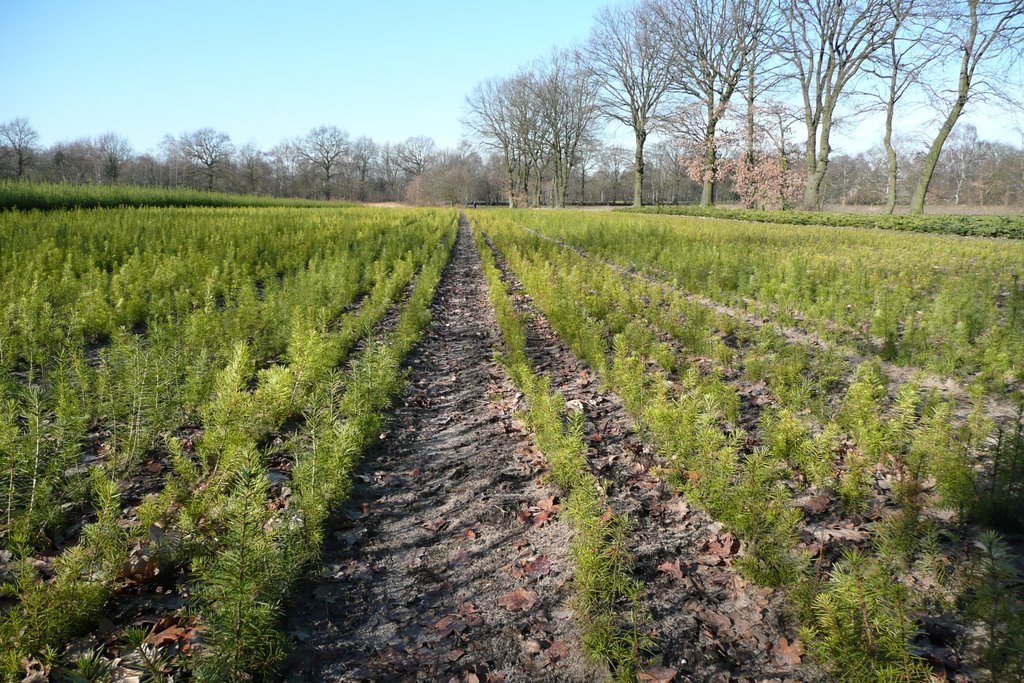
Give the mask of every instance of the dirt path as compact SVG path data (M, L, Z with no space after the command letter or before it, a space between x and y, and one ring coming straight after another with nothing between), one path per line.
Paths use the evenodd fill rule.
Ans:
M634 524L629 543L635 562L635 575L646 584L642 603L650 613L649 630L656 643L654 665L676 671L675 681L712 681L716 683L753 680L817 681L821 675L802 661L793 628L785 616L784 593L748 583L731 568L741 544L700 510L694 509L664 481L649 471L657 459L632 429L632 420L618 396L601 391L599 380L557 336L545 318L537 312L500 254L496 254L507 283L527 321L527 353L537 370L550 376L552 385L585 413L591 464L598 476L611 482L607 498L616 511L627 515Z
M581 681L602 679L606 674L585 664L569 604L572 593L569 529L558 520L543 521L544 500L557 494L538 480L546 466L511 414L519 396L492 357L498 348L497 329L472 236L464 222L433 306L433 322L423 341L410 356L411 384L380 442L358 467L353 494L327 530L320 575L296 591L302 597L288 614L288 630L296 645L285 666L288 681L379 680Z

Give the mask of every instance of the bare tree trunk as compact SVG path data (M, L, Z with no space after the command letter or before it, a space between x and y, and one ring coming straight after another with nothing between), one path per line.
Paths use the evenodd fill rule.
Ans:
M944 121L923 160L921 176L914 193L911 204L911 214L923 214L927 193L944 144L958 119L966 102L965 97L960 96Z
M897 198L898 158L892 143L893 122L895 99L892 95L887 104L885 128L884 145L887 154L888 168L887 202L885 212L891 215L894 211ZM891 88L895 88L895 73L892 78Z
M709 121L706 132L705 139L705 156L703 184L700 205L702 207L712 207L714 203L715 181L715 169L717 158L715 139L715 124L714 119L709 116Z
M541 202L542 184L542 177L541 170L538 164L532 163L531 175L534 175L535 179L532 193L531 194L530 204L532 208L539 208Z
M818 185L815 181L815 177L817 169L817 138L816 136L817 128L807 125L807 139L805 149L805 155L806 179L802 206L806 209L813 209L817 208L818 202Z
M966 103L970 86L969 63L970 53L968 49L964 56L958 86L958 97L939 130L923 160L921 175L911 202L911 214L923 214L928 190L944 144L954 127L961 114ZM976 24L973 24L970 39L972 46L976 33Z
M820 132L820 142L816 156L813 152L816 141L813 137L813 132L809 136L809 144L807 152L808 166L808 174L804 197L804 208L811 210L820 210L822 206L821 190L829 162L831 149L829 140L832 123L832 113L830 108L826 108L821 117Z
M565 208L568 192L569 180L567 172L563 172L561 179L556 179L555 184L555 196L554 201L556 208Z
M748 168L752 168L755 161L755 105L754 105L756 93L756 71L752 59L748 71L746 98L747 103L746 114L746 161Z
M640 207L643 205L642 192L643 194L644 166L644 158L643 153L646 136L646 131L637 128L635 132L636 147L634 165L634 191L632 205L634 207Z

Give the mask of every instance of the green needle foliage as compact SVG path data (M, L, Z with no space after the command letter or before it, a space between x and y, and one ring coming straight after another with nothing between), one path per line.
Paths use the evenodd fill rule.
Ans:
M268 486L267 473L256 450L248 450L238 454L223 512L224 524L222 543L224 550L214 558L200 558L192 569L198 583L197 599L209 646L196 663L196 674L200 680L244 680L250 672L260 670L268 660L273 661L283 646L282 638L275 627L282 605L277 597L278 587L291 574L285 546L278 545L264 527L269 518L266 506Z
M869 683L880 681L920 682L926 683L932 680L930 665L911 654L910 642L919 629L911 615L911 606L906 589L890 575L883 566L858 551L848 551L832 571L828 583L813 601L813 620L804 628L802 636L819 661L823 662L836 680Z
M923 512L933 504L956 509L960 522L1011 523L1020 517L1019 427L994 424L987 414L987 396L1018 375L1021 348L992 294L1023 260L1019 249L1001 252L987 243L889 235L774 228L709 222L691 223L650 218L489 211L478 215L495 247L562 340L620 396L642 433L664 459L670 479L743 541L735 566L757 582L787 587L803 620L808 648L840 680L928 680L928 670L912 649L917 627L911 611L923 608L953 609L950 597L965 589L951 580L950 553L957 531ZM809 556L797 549L807 530L791 492L808 485L838 496L843 509L871 529L874 552L853 554L830 569L826 555L819 558L816 577L810 574ZM959 418L965 403L926 395L902 373L880 362L884 358L951 376L975 377L970 401L975 406L965 424ZM827 341L825 345L743 313L749 307L784 326L808 327ZM968 282L950 274L959 261L992 260ZM1005 346L985 347L992 338ZM1007 269L986 269L997 261ZM496 298L500 319L505 304Z
M477 229L474 234L488 284L488 292L495 309L504 344L500 360L527 399L529 408L525 418L551 467L551 477L563 493L565 516L573 530L572 554L574 563L575 608L585 651L593 658L609 666L615 680L632 681L647 657L651 644L643 629L646 617L640 603L642 584L633 577L633 560L628 548L629 520L613 512L604 494L604 486L590 470L584 438L583 413L567 411L564 396L550 389L550 378L536 374L525 353L526 326L522 315L517 311L496 263L495 256L482 231ZM578 309L566 310L568 315L580 315Z
M50 657L70 637L89 627L101 613L132 547L142 543L164 570L187 570L195 580L193 609L206 636L193 661L196 677L214 680L237 679L272 670L282 651L278 617L293 581L317 553L328 512L348 490L350 469L378 433L383 412L403 382L399 364L429 319L429 304L455 235L454 213L426 211L243 209L138 210L0 214L0 319L14 323L0 326L0 458L3 511L0 539L16 560L1 590L15 602L0 618L0 678L17 678L23 657ZM68 507L91 506L97 517L56 557L53 580L39 574L32 558L59 520L55 514L66 500ZM161 489L137 507L137 522L124 519L120 490L148 458L167 458ZM267 468L271 457L292 459L291 504L280 510L271 504ZM360 341L392 310L398 319L395 331L359 348Z
M1015 559L1006 542L996 532L986 531L976 540L974 560L967 570L968 595L967 612L981 627L976 633L974 645L978 652L981 664L987 669L991 681L1021 680L1024 676L1024 609L1020 600L1024 592L1024 577L1014 563Z

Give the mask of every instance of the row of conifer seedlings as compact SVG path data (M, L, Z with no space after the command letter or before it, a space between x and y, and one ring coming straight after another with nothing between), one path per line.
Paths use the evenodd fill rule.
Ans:
M430 316L429 305L455 236L453 218L446 212L444 221L424 221L422 247L374 267L377 280L360 304L334 324L296 311L285 361L258 371L249 342L238 341L225 368L217 372L211 399L201 408L202 434L193 444L170 436L164 441L172 461L161 491L142 502L134 522L123 519L117 484L98 467L92 474L97 520L83 529L81 541L59 555L54 578L42 582L26 561L12 584L17 588L17 604L0 620L0 639L4 644L4 676L14 679L23 668L44 669L59 659L59 648L71 635L86 630L109 609L113 592L131 571L142 584L160 572L179 574L185 582L188 606L159 620L153 629L126 628L110 653L101 647L64 662L66 676L101 681L128 671L162 680L171 671L187 671L198 680L241 680L267 677L287 646L278 626L289 589L307 565L318 557L324 524L331 510L348 491L350 470L378 433L383 412L403 383L401 360L419 337ZM394 318L390 331L379 329L384 317ZM359 353L346 362L358 343Z
M807 645L833 676L848 680L928 680L934 667L917 653L914 640L921 634L914 609L924 607L947 613L958 598L965 631L981 622L984 633L966 648L994 680L1021 673L1020 603L993 598L1001 591L1012 591L1016 580L1006 543L995 534L937 524L927 516L924 479L932 473L943 506L959 508L960 520L993 518L991 506L1000 506L1004 513L1019 507L1020 483L1011 473L1023 454L1020 422L993 445L993 458L1004 461L986 489L968 458L983 449L988 428L978 410L966 426L955 428L950 421L951 406L932 397L922 398L911 383L901 388L890 406L881 374L870 362L857 370L842 400L837 421L823 427L796 406L762 409L754 445L737 425L742 397L715 371L701 370L693 357L682 358L656 338L657 322L665 317L620 282L620 275L546 248L514 227L491 225L509 263L555 329L623 399L642 430L665 458L666 472L687 494L735 532L745 543L737 568L758 583L787 587ZM858 518L866 509L874 473L891 469L895 510L886 510L886 518L872 525L872 551L849 549L832 566L823 549L812 564L800 509L793 504L793 491L812 483L821 491L837 490L845 513ZM890 579L922 572L948 579L933 595L911 594L903 582ZM944 538L958 531L957 540L975 541L973 560L951 563L957 542ZM584 300L618 288L634 302L608 300L589 310ZM634 311L609 327L599 311ZM690 338L703 336L691 329Z
M191 424L212 390L213 368L226 365L237 339L250 339L255 362L267 365L285 353L291 332L293 312L301 308L325 321L336 321L403 253L419 243L419 235L362 224L366 216L334 213L332 226L312 225L294 212L238 215L239 211L197 213L192 210L124 210L1 217L3 240L11 250L0 257L5 268L0 289L0 540L12 554L59 550L76 539L76 518L89 518L89 471L101 464L115 479L130 479L168 433L180 433ZM306 236L312 246L296 250L292 232Z
M30 493L45 487L52 493L38 498L52 508L64 497L80 495L80 502L65 504L90 512L82 523L82 532L68 544L55 546L58 554L51 560L37 549L39 540L48 541L44 534L19 521L32 518L30 505L23 516L18 495L23 487L15 468L23 465L18 448L4 448L10 467L8 506L19 514L5 528L11 562L7 563L4 589L17 603L0 621L6 675L14 676L24 657L33 652L44 654L68 634L87 626L109 597L112 582L125 576L147 575L150 558L142 553L147 529L158 515L152 502L136 511L124 496L141 467L144 454L170 453L171 465L185 463L183 443L191 450L191 439L171 437L189 402L182 387L160 387L153 397L160 405L126 418L104 401L103 387L110 384L109 393L117 393L118 387L133 400L136 393L147 392L149 371L175 375L160 363L168 361L168 337L159 341L122 331L99 354L98 366L81 368L72 385L77 401L72 407L60 399L65 378L57 369L57 404L54 417L47 416L38 405L24 438L53 449L54 430L60 453L43 450L44 466L33 472ZM60 465L69 455L76 462L85 445L82 438L63 438L62 423L87 421L90 414L99 414L110 427L100 458L67 470ZM405 273L392 276L396 283L411 274L411 262L398 259L400 254L383 254L370 269L374 277L387 275L396 264ZM338 312L360 294L360 284L342 291L334 309ZM288 354L294 356L307 331L297 318ZM223 379L202 364L192 370L201 381ZM125 431L139 456L129 459L117 431ZM196 314L206 317L233 316L231 308L213 310L201 309ZM264 363L251 344L245 346L250 365ZM123 370L119 368L125 345L130 348L133 361ZM357 325L344 333L349 347L361 328ZM164 484L163 463L151 460L161 471L159 486ZM209 410L209 401L193 410L202 413ZM369 254L381 254L372 243L367 245ZM42 383L51 372L37 371ZM127 547L135 545L133 553L126 559ZM45 383L27 389L41 391ZM165 430L162 444L157 433ZM181 432L194 436L192 429Z
M584 650L590 658L608 667L615 680L633 681L646 660L650 642L644 630L645 616L640 602L643 586L634 576L632 557L628 549L629 519L624 514L613 512L605 494L606 485L595 476L588 465L583 412L567 408L565 396L551 388L551 380L533 368L526 352L526 324L509 292L486 236L480 229L474 228L474 236L503 342L503 351L498 359L525 398L528 408L523 416L550 468L550 476L561 492L565 519L572 530L573 585L575 593L573 604Z

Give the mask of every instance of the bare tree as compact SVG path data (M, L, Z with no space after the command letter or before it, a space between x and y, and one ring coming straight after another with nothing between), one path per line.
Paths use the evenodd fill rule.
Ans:
M743 87L738 89L744 102L745 162L750 169L756 161L757 115L757 102L777 88L784 80L783 61L779 59L779 52L773 38L782 33L782 16L779 10L779 0L749 0L752 14L761 18L762 23L761 30L754 35L749 43L744 68L745 73Z
M716 137L719 125L726 113L728 105L744 74L745 67L760 39L765 26L764 3L759 0L662 0L655 6L660 20L657 25L670 49L671 61L672 87L697 104L703 123L699 139L703 161L701 206L713 206L717 173L718 143Z
M239 168L247 192L251 194L259 194L264 184L265 179L270 175L270 166L267 161L267 154L261 151L253 142L249 142L239 149L237 155Z
M379 151L377 144L370 137L363 136L354 141L351 147L350 160L355 176L357 184L356 197L359 201L367 201L367 185L369 177Z
M98 181L100 162L100 152L89 138L82 138L68 142L58 142L49 151L49 165L50 177L58 182L78 184L94 182Z
M540 101L536 96L538 79L537 72L530 70L523 70L512 81L510 102L514 139L513 148L517 157L516 165L518 179L516 193L518 203L538 207L540 202L545 168L549 160L549 152L551 148L550 131L545 124Z
M400 199L400 183L401 169L398 162L398 146L390 143L385 143L380 147L379 162L379 173L385 191L389 197L395 200Z
M656 16L649 1L642 0L628 6L603 9L596 17L596 24L582 51L595 79L598 93L598 104L605 116L631 128L635 137L633 206L641 206L643 201L644 148L654 116L671 83L669 50L663 39L663 32L655 30Z
M684 161L687 151L681 147L676 139L668 139L660 144L656 145L649 156L653 162L657 203L677 204L683 197L683 189L685 185L689 190L694 185L688 175Z
M596 119L597 111L592 86L585 72L576 64L572 55L566 52L554 52L548 60L539 64L537 76L533 84L539 112L549 150L549 156L552 167L554 188L552 202L555 208L564 208L571 175L580 158L581 146L588 137Z
M806 171L803 205L809 209L820 209L820 193L831 154L830 138L835 119L836 110L844 92L861 72L866 61L888 42L894 28L886 0L782 0L782 14L785 25L782 39L784 56L790 62L793 78L798 84L803 103L806 140L804 148Z
M125 138L113 132L107 132L97 137L96 144L102 159L102 174L105 181L109 183L118 183L124 164L131 158L133 151L130 142Z
M897 190L899 170L899 158L893 142L893 128L896 106L919 80L923 69L935 55L925 38L926 32L922 22L927 20L926 15L919 12L918 0L885 0L893 28L884 46L876 54L869 69L884 85L882 92L874 94L881 102L885 112L885 123L883 144L886 155L887 171L886 214L893 213L897 199Z
M429 169L411 181L408 191L410 199L417 200L423 203L444 204L451 206L458 204L468 204L484 191L486 184L483 163L479 155L466 148L454 150L445 150L438 153Z
M948 182L948 190L955 206L959 206L964 198L971 177L980 165L980 153L977 127L969 124L955 129L948 138L947 152L942 161Z
M530 203L536 205L539 201L543 168L547 161L551 147L550 137L544 123L539 94L541 87L537 73L532 70L522 70L514 76L498 81L487 81L477 86L467 101L469 112L464 122L478 137L484 147L500 154L507 179L507 194L510 207Z
M998 89L996 84L997 76L988 67L999 64L1006 57L1021 50L1021 41L1024 36L1024 0L950 0L943 8L942 15L936 17L942 43L947 46L949 52L960 56L954 99L923 159L920 178L911 201L911 212L918 214L923 213L927 195L943 146L970 100L988 94L995 94Z
M325 125L314 128L294 146L299 157L314 166L319 172L323 194L328 201L332 198L332 182L340 170L349 148L348 133L332 125Z
M577 168L579 172L579 200L580 204L586 204L586 192L588 176L588 170L592 170L596 164L603 151L601 143L596 135L592 134L583 139L578 149L578 157Z
M433 139L427 136L413 136L408 138L398 146L397 160L401 170L411 177L417 177L426 172L435 159L437 152L436 144Z
M0 124L0 144L5 155L14 157L15 177L19 179L23 177L28 167L36 154L39 137L38 133L31 125L28 119L24 117L18 117Z
M187 158L202 167L207 181L206 185L208 190L213 190L216 176L229 162L234 151L230 136L226 133L214 130L213 128L205 127L182 135L179 142L182 151Z
M504 172L507 178L507 190L508 204L510 208L514 206L514 191L518 156L515 148L516 138L512 101L516 95L512 92L516 83L511 79L493 79L477 84L466 100L467 115L462 122L477 138L484 148L500 155Z

